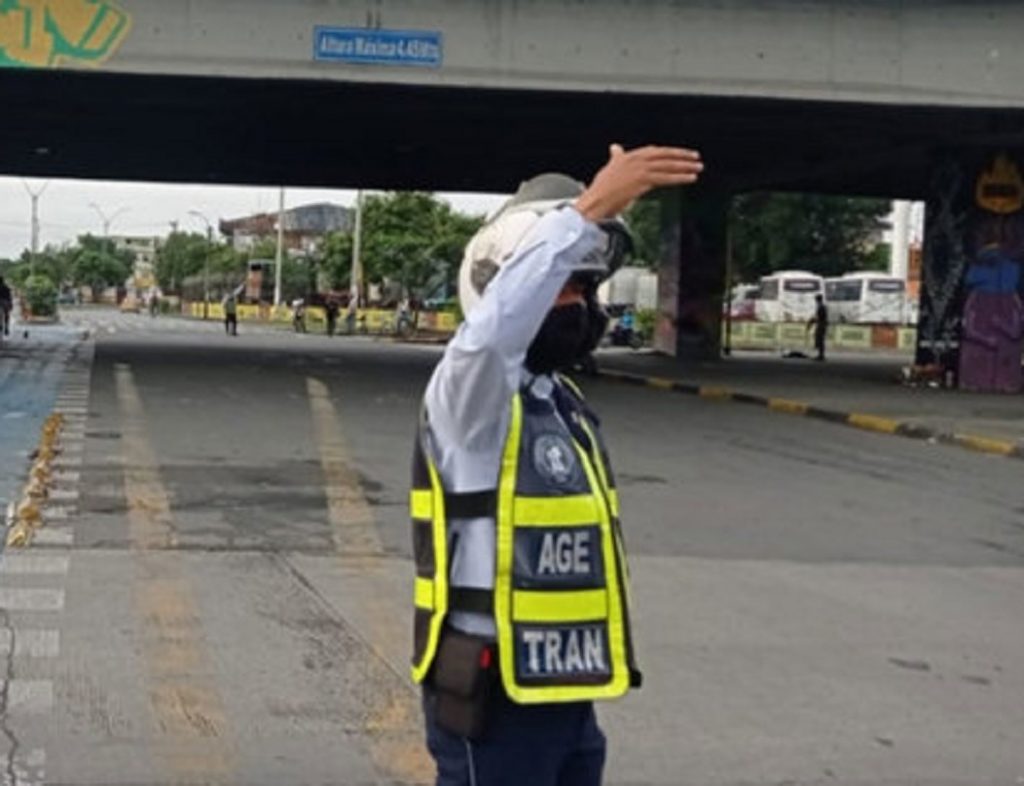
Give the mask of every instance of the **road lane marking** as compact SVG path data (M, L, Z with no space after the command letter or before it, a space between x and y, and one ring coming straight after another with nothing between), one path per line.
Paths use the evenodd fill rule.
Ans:
M325 478L329 518L346 580L357 584L356 595L365 601L362 633L373 652L386 663L390 662L386 656L396 638L403 637L402 628L395 623L408 613L404 601L396 602L391 593L384 591L382 549L372 508L367 500L357 473L352 468L354 461L345 443L340 421L325 383L315 377L307 377L307 390L314 423L314 430ZM389 699L383 694L372 707L366 722L366 728L370 733L370 753L378 769L389 778L402 782L419 782L433 773L433 765L423 743L417 693L411 689Z
M201 614L190 582L184 572L180 555L172 550L177 544L169 496L161 478L157 459L148 438L144 409L130 367L119 363L114 369L122 418L122 450L125 488L131 535L137 561L135 601L140 624L141 656L147 676L149 702L157 732L153 743L156 756L180 779L195 779L205 783L233 782L236 755L222 698L216 686L213 668L204 652Z
M0 574L53 574L62 575L68 573L69 555L47 555L31 554L23 552L9 551L0 558Z
M54 702L53 685L51 680L29 679L12 679L6 686L7 697L6 708L6 714L46 714L52 711ZM4 684L1 680L0 685Z
M325 482L329 519L337 550L344 555L377 555L382 553L382 547L372 511L363 493L358 475L352 468L353 461L345 443L339 419L325 384L317 378L307 377L307 390L314 427L314 437L320 456Z
M14 640L14 656L19 657L47 658L58 657L60 650L60 632L54 629L16 628L12 630L4 627L0 632L0 656L5 657L11 655L11 641Z
M68 546L73 543L74 533L69 527L52 527L46 526L34 532L33 539L33 546Z
M176 545L168 497L159 476L159 466L155 455L150 447L145 429L145 417L143 407L130 368L122 364L116 364L115 371L117 394L123 422L122 439L125 490L132 540L136 547L141 549L166 548Z
M0 587L0 608L10 611L47 612L63 610L65 599L64 589L32 588Z

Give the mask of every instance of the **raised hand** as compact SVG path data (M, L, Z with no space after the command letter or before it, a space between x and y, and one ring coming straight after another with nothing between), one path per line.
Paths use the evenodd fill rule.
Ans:
M698 151L682 148L650 145L626 151L618 144L611 144L609 161L598 171L590 185L576 201L575 206L584 217L593 221L610 218L620 213L635 200L655 188L667 186L688 185L695 183L704 168Z

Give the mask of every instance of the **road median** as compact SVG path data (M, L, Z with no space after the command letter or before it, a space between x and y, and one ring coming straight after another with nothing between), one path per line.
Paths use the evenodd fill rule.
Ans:
M952 445L987 454L1019 459L1024 459L1024 445L1011 439L1003 439L935 428L918 423L887 417L879 414L820 407L806 401L743 392L721 385L700 385L661 376L650 376L613 369L598 368L597 376L620 382L688 395L694 395L706 400L727 401L761 407L769 411L821 420L867 431L912 439Z

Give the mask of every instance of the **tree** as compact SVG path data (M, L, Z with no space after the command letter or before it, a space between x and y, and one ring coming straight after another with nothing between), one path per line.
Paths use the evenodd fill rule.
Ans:
M855 270L877 269L882 260L876 249L879 231L890 208L889 200L805 194L773 193L755 193L735 198L731 219L733 265L737 280L756 281L763 275L785 268L805 269L823 276L832 276Z
M661 222L661 202L655 197L649 197L635 202L625 213L623 217L633 238L632 264L654 269L660 265L662 257Z
M388 281L398 283L404 294L423 299L442 289L449 292L456 278L464 247L483 222L482 217L464 215L456 212L445 202L426 192L390 192L367 196L363 206L362 257L364 280L378 284ZM350 233L333 233L324 240L322 261L332 287L339 288L351 284L352 237Z
M134 256L129 251L118 251L112 240L86 234L78 238L78 246L69 249L71 264L71 279L77 285L88 285L95 294L111 286L121 286L131 275L134 262Z
M179 294L185 279L201 272L206 262L209 249L208 241L203 235L196 233L172 232L157 253L155 268L157 283L164 292Z

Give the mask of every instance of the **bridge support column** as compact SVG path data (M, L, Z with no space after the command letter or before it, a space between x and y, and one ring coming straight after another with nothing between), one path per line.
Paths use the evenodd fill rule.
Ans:
M1021 271L1024 258L1024 151L968 151L944 156L936 168L927 202L916 360L917 365L939 365L948 380L954 380L961 389L990 392L1020 392L1022 386L1021 365L1024 334L1024 276Z
M674 356L682 361L719 359L721 350L722 301L726 275L726 228L728 219L729 197L693 190L677 189L662 196L662 258L658 276L659 300L654 345L658 351Z

